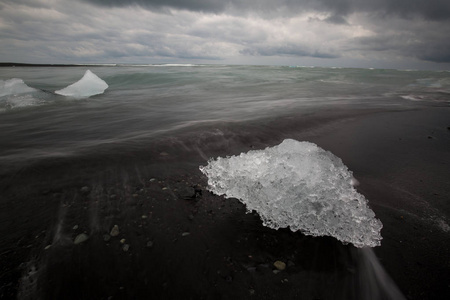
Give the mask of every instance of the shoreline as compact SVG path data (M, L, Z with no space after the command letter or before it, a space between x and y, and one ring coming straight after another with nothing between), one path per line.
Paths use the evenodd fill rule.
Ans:
M5 237L0 251L2 260L7 262L3 268L0 295L9 297L20 291L20 298L25 299L38 295L47 298L87 299L92 298L130 298L134 297L212 299L246 298L265 299L305 297L324 299L357 299L361 288L357 282L357 263L351 246L345 246L330 237L312 238L284 229L276 231L263 227L257 215L245 213L245 209L239 201L216 196L206 191L206 180L198 169L198 163L206 157L238 153L278 142L288 137L312 142L340 157L360 182L358 189L369 201L369 205L384 224L382 245L373 250L407 299L446 299L450 297L448 256L450 243L448 227L450 190L445 178L450 178L450 132L447 128L450 112L449 108L427 108L419 110L380 112L337 118L326 125L317 127L313 117L305 121L286 118L265 125L268 131L251 139L208 136L200 141L212 144L211 148L194 150L198 141L193 140L186 156L179 154L180 143L166 144L166 148L149 149L150 161L141 162L140 153L122 156L118 164L111 164L110 157L88 168L89 161L82 164L75 158L67 165L39 165L17 172L11 180L2 176L3 194L9 198L1 203L1 215L4 225L1 234ZM278 260L286 262L286 270L277 273L273 263ZM72 241L83 232L90 238L77 246ZM105 241L107 235L117 223L121 233ZM261 126L255 123L243 128L256 130ZM198 187L203 193L195 197L194 187Z

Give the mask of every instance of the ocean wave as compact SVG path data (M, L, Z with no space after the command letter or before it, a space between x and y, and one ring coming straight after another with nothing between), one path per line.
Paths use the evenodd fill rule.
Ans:
M32 106L36 106L44 104L46 102L42 99L40 99L29 94L20 94L22 95L17 95L8 97L5 99L0 100L0 108L6 109L10 109L21 108Z
M208 65L191 64L155 64L150 66L154 66L169 67L201 67L206 66Z

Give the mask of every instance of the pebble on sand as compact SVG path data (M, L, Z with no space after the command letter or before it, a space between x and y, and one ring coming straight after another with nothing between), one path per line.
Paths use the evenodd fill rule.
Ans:
M273 265L277 268L276 269L281 271L286 269L286 264L284 262L280 261L275 261Z
M110 236L114 237L119 235L120 232L119 229L118 225L114 225L112 229L111 228Z
M190 235L190 233L188 232L183 232L182 235L184 237Z
M79 244L85 242L87 239L88 241L89 236L86 234L84 233L82 233L78 235L74 240L74 244Z
M128 251L130 246L128 245L130 244L124 244L122 248L124 252L127 252Z
M153 246L153 242L152 241L148 241L146 245L146 247L151 248Z

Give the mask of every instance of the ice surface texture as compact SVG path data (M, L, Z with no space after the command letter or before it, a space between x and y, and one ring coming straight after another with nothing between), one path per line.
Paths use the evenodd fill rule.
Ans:
M60 95L67 96L80 99L81 98L86 98L94 95L101 94L108 88L108 84L96 75L89 70L87 70L82 78L78 81L71 85L70 85L63 89L55 91L55 93Z
M368 202L363 195L359 194L352 185L354 179L351 172L342 162L340 158L310 142L301 142L286 138L280 145L225 158L220 157L215 160L210 160L207 166L201 166L200 170L208 177L208 189L215 194L237 198L246 205L248 211L256 211L260 216L264 225L274 229L289 227L293 231L300 231L307 235L318 236L332 236L345 243L350 243L359 248L367 246L372 247L380 245L382 223L376 218L374 213L368 206Z

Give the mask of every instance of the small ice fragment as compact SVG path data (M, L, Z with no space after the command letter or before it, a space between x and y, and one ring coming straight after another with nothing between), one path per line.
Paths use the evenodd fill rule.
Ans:
M354 187L359 186L359 181L355 178L353 176L350 180L350 184Z
M89 70L87 70L82 78L78 81L70 85L65 88L55 91L55 93L60 95L67 96L79 99L83 98L87 98L94 95L101 94L108 88L108 84L96 75Z
M0 97L11 95L15 95L34 92L37 91L37 90L26 85L22 79L16 78L11 78L13 79L5 80L0 80Z
M332 236L344 243L350 243L359 248L367 246L372 247L380 245L382 223L376 218L374 213L368 206L368 202L364 196L358 193L354 187L355 182L351 171L343 164L340 158L312 143L286 139L279 145L261 150L254 150L234 156L209 160L207 166L201 166L200 170L208 177L208 189L215 194L224 195L228 198L237 198L246 205L248 211L256 211L260 216L264 225L274 229L289 227L293 231L300 231L307 235L318 236Z

